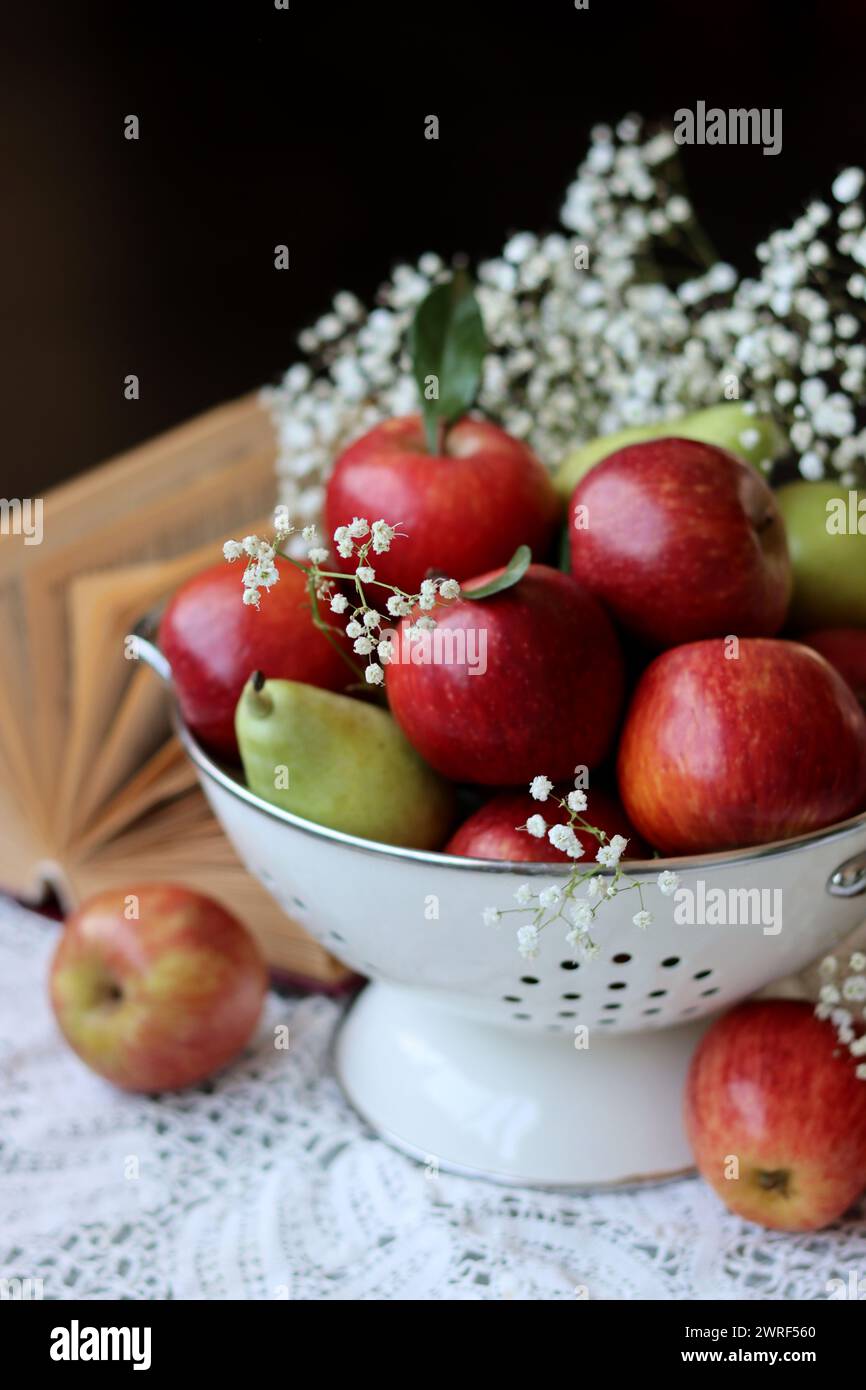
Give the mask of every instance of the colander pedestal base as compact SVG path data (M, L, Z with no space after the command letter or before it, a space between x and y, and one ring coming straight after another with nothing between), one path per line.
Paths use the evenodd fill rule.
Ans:
M460 1010L459 998L444 1003L418 990L375 982L366 987L344 1021L335 1046L338 1075L352 1104L385 1139L427 1164L511 1184L579 1188L661 1181L691 1170L692 1161L682 1126L682 1094L688 1062L708 1021L647 1032L599 1036L601 1029L591 1029L588 1049L577 1049L570 1033L549 1034L491 1022Z

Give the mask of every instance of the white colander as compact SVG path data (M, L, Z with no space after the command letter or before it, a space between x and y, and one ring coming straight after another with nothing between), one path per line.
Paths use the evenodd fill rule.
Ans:
M530 916L508 915L499 927L483 923L484 907L513 908L516 886L531 880L533 888L566 881L570 866L503 863L395 848L327 829L276 808L249 791L238 776L211 760L176 716L176 728L206 795L242 860L287 912L333 953L370 980L341 1026L336 1045L337 1073L351 1101L381 1135L429 1164L508 1182L570 1188L655 1180L688 1170L691 1161L681 1122L682 1085L690 1056L709 1016L804 966L850 933L866 913L866 814L798 840L732 853L630 865L627 877L644 881L644 899L656 919L646 931L632 925L637 893L624 893L603 905L592 931L602 950L596 960L574 963L560 923L543 931L538 958L526 962L517 951L515 929ZM768 919L748 925L677 925L674 899L661 896L655 882L662 868L673 868L699 905L713 889L723 889L726 903L746 903L741 890L780 890L781 930ZM161 653L140 637L139 653L166 680L171 674Z

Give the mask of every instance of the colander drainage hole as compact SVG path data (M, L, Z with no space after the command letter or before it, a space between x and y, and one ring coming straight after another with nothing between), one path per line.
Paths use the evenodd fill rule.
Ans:
M657 989L649 993L648 997L653 998L664 997L667 993L667 989Z
M690 1015L697 1011L697 1006L690 1006L680 1011L682 1016Z
M661 963L662 967L667 968L672 968L676 966L680 963L680 957L667 957Z
M616 1023L616 1020L612 1018L604 1018L597 1021L601 1025L612 1025Z
M706 978L712 974L712 969L705 969L695 973L692 977L696 980L700 980Z
M566 960L561 962L561 968L565 970L575 970L579 968L579 962Z
M706 990L701 991L701 997L706 997L717 994L719 991L719 987L714 987Z
M628 963L632 958L629 953L617 953L612 959L613 963L621 964Z
M503 996L503 1001L510 1003L523 1003L522 998L518 996L508 995Z
M657 1007L654 1007L643 1010L643 1014L647 1016L652 1015L656 1015L660 1013L661 1009Z
M617 1010L621 1008L621 1004L617 1002L610 1002L603 1005L604 1009L610 1011Z
M541 981L536 977L529 976L521 977L521 982L528 985L536 985Z
M531 1014L520 1012L518 1013L514 1013L513 1017L518 1020L528 1020L531 1018Z
M582 996L578 993L571 992L565 993L561 996L562 1000L567 1001L579 1000Z
M627 988L626 982L620 981L616 981L608 984L608 990L621 990Z
M330 938L339 942L344 942L345 938L339 933L335 931L330 931Z
M566 1011L559 1011L556 1017L563 1018L571 1018L576 1017L576 1011L564 1010Z

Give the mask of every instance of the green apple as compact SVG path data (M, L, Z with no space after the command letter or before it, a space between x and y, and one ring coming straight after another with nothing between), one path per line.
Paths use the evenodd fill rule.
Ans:
M796 629L866 626L866 491L857 492L836 481L813 482L798 480L779 487L776 496L785 523L794 577L794 588L788 621L789 626Z
M247 683L236 708L235 731L249 789L267 801L315 823L367 839L416 848L439 848L447 836L453 813L453 788L419 757L389 712L381 707L303 683L278 679L265 681L257 672Z
M730 401L721 403L695 413L642 426L634 426L580 445L566 456L553 480L557 489L568 500L577 483L596 463L626 445L669 436L693 439L727 449L743 458L756 467L780 457L787 450L787 442L775 421L771 416L747 413L744 404Z

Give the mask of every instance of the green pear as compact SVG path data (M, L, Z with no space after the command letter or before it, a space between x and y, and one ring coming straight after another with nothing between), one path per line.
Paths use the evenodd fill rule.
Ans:
M257 672L247 683L236 708L235 729L248 787L263 799L315 823L367 839L421 849L439 848L448 834L453 812L453 789L419 757L389 713L380 707L304 683L278 679L266 680Z
M775 494L785 523L795 585L787 624L795 629L866 626L866 490L856 491L831 480L816 482L797 480L780 487Z
M747 413L742 403L729 401L671 420L627 428L616 433L595 439L577 447L567 455L554 478L555 487L567 500L576 485L592 467L613 452L629 444L638 443L670 435L697 440L730 450L758 468L766 460L775 460L787 450L787 441L771 416ZM754 438L747 431L756 433Z

